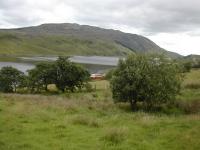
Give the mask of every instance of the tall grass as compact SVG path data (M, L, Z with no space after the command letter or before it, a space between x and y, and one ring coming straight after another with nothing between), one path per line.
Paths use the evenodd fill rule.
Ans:
M96 84L96 91L73 93L54 95L45 95L0 94L0 150L17 150L26 149L31 150L68 149L95 150L93 149L108 150L127 150L131 149L156 150L168 149L177 150L198 150L200 146L200 131L200 114L199 110L200 106L199 100L200 96L200 91L197 89L183 89L180 96L177 97L177 101L174 102L175 105L166 107L166 112L161 111L157 113L151 113L142 111L136 112L131 112L130 108L128 103L118 104L113 104L112 95L108 87L103 85L109 83L105 81L92 82L93 85ZM190 83L195 81L190 79ZM179 114L175 115L177 110ZM95 94L98 96L93 96Z
M105 130L104 137L103 135L102 140L104 140L104 141L109 143L110 144L119 144L125 140L127 138L128 130L126 127L120 127L116 128L118 127L112 127L114 128L109 128Z

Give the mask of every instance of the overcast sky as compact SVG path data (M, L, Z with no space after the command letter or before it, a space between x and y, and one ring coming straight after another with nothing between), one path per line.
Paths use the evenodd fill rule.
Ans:
M200 0L0 0L0 28L8 28L29 26L42 24L43 23L75 23L99 26L100 27L118 29L126 32L140 34L149 38L162 47L168 50L180 53L184 55L193 54L200 54Z

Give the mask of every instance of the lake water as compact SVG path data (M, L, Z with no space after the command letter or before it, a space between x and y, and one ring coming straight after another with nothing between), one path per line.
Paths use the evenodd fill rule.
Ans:
M101 65L112 66L116 66L120 58L118 57L112 57L96 56L73 56L69 58L72 62L74 62L84 64L92 64ZM59 57L21 57L22 60L29 61L54 61Z
M19 70L23 72L25 72L30 69L34 68L34 65L33 64L23 63L8 62L0 62L0 68L7 66L11 66L18 69Z
M117 57L111 57L93 56L74 56L69 59L73 62L77 63L82 64L92 73L103 73L107 70L112 68L116 66L119 60L119 58ZM40 61L54 61L58 58L56 57L20 57L20 58L23 62L24 63L8 62L0 62L0 68L6 66L11 66L18 69L19 70L25 72L30 69L34 68L34 64L29 63L35 61L35 62Z

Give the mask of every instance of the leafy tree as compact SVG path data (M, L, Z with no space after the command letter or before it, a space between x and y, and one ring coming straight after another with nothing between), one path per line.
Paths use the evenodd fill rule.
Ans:
M196 63L194 63L192 67L195 68L200 68L200 60L197 60Z
M112 77L115 70L116 69L111 69L106 73L105 78L106 80L110 80Z
M43 88L46 91L49 89L47 88L49 84L53 84L56 76L55 67L53 63L44 62L42 63L38 63L35 68L32 69L28 71L28 86L31 90L32 92L36 90L36 92L38 92L42 90Z
M190 71L192 68L192 62L188 61L186 62L184 62L183 65L183 70L184 68L183 72L190 72Z
M12 67L3 67L0 71L0 91L5 92L16 92L17 88L18 87L22 84L25 78L25 77L24 73Z
M80 66L77 65L72 62L69 61L68 57L59 57L57 61L56 60L55 68L56 76L55 83L58 89L60 89L63 93L65 90L69 90L73 92L76 88L77 88L81 89L84 85L85 83L89 78L89 72Z
M116 102L130 102L132 110L136 110L137 102L141 102L144 105L149 109L153 105L157 105L161 104L166 103L171 100L174 100L177 93L179 92L182 79L179 68L177 64L164 57L160 56L133 55L131 55L125 60L120 60L118 66L115 71L111 80L111 86L113 97Z

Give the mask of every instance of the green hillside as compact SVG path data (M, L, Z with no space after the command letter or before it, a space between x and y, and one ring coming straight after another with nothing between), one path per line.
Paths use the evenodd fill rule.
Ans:
M9 33L1 32L0 35L0 55L95 55L118 56L122 56L133 52L129 49L124 47L116 43L109 42L100 40L91 40L81 39L70 37L66 37L62 35L43 35L35 36L25 35L18 33Z
M130 53L163 53L171 57L178 57L181 55L167 51L161 48L152 41L142 36L134 34L120 32L122 31L107 29L84 25L72 24L63 23L65 24L44 24L39 26L22 28L14 29L0 29L0 55L88 55L111 56L124 56Z

